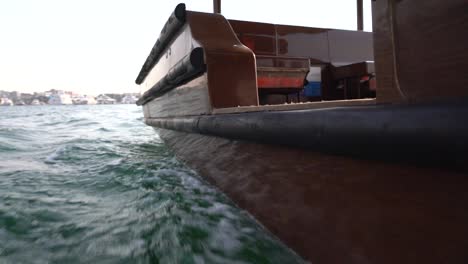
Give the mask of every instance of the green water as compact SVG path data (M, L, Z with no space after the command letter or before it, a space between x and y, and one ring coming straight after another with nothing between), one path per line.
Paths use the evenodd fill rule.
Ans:
M153 129L144 125L141 109L132 105L98 106L40 106L0 107L0 263L219 263L302 263L301 259L267 232L246 213L238 208L224 195L201 180L197 174L179 162L163 144Z

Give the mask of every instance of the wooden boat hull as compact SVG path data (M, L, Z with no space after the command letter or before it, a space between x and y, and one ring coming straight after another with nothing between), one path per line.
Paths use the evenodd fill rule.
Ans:
M237 204L248 211L274 234L304 257L318 263L466 263L468 256L466 249L468 245L468 211L466 207L468 198L466 174L437 169L421 168L415 166L357 159L314 152L309 150L263 144L163 129L157 129L159 134L180 159L199 172L202 177L225 193Z

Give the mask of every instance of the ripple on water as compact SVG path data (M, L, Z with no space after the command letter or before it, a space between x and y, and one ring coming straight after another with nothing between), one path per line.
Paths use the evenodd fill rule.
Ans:
M179 162L162 143L153 130L143 124L141 110L134 106L98 106L20 108L12 107L1 113L9 118L0 119L0 206L0 263L303 263L301 259L270 234L245 212L238 208L220 192L204 182L192 171Z
M17 150L19 149L14 145L6 142L0 142L0 152L11 152Z

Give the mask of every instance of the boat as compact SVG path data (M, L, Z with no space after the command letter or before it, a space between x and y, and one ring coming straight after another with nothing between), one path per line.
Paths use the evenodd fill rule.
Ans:
M116 104L116 100L104 94L101 94L97 96L96 99L97 104Z
M9 98L3 97L1 98L0 99L0 106L12 106L13 104L13 103Z
M73 104L72 100L70 95L65 93L56 93L58 94L54 94L50 95L48 102L49 105L69 105Z
M433 1L410 1L384 0L372 1L373 33L362 31L363 2L357 0L358 30L352 31L281 25L226 19L220 12L221 0L214 0L214 13L189 12L183 4L178 5L167 21L135 80L144 92L137 102L143 109L145 123L153 127L177 156L208 182L220 189L240 207L246 210L272 233L305 259L314 263L468 263L468 232L468 172L467 168L468 138L468 74L468 22L467 3L463 0Z

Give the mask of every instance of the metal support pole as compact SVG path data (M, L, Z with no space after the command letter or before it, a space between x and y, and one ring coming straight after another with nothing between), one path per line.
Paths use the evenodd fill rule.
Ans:
M213 12L216 13L220 14L221 12L221 0L213 0Z
M357 30L362 31L363 29L363 0L357 0Z

